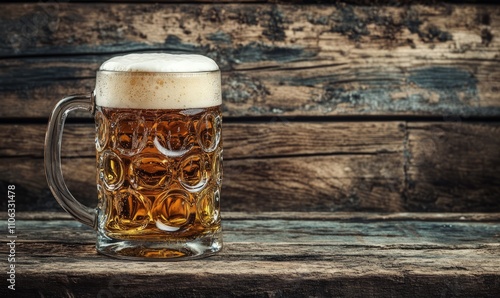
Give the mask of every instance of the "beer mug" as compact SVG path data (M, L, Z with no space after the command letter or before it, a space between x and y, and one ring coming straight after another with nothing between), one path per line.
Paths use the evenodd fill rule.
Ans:
M220 195L222 175L221 102L221 80L219 68L212 59L198 55L159 54L132 54L113 58L103 63L97 73L95 90L89 96L77 95L64 98L55 107L50 118L45 141L45 167L48 184L58 203L77 220L97 230L96 248L99 253L119 258L133 259L174 260L206 256L222 250L222 241L220 207ZM61 140L65 119L69 112L78 109L83 109L93 113L95 120L96 171L98 208L89 208L78 202L67 188L63 179L61 165Z

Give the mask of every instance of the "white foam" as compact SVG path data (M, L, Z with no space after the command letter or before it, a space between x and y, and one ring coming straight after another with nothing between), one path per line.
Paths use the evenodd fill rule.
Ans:
M185 54L181 55L162 53L149 53L145 54L132 54L114 57L106 61L101 65L100 70L117 71L153 72L203 72L220 70L217 65L212 59L201 55Z
M202 108L216 106L222 104L221 93L221 81L219 68L213 60L207 57L199 55L179 55L154 53L155 54L133 54L111 58L102 64L97 75L95 92L96 96L96 104L100 106L120 108L153 109L177 109Z

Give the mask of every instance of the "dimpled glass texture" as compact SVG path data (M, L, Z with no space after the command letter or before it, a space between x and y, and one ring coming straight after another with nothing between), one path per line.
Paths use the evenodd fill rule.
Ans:
M160 239L181 239L214 232L220 229L220 192L222 176L222 166L221 113L219 107L183 110L153 110L121 109L97 107L96 116L97 177L99 204L100 228L110 236L120 239L139 239L146 237L156 237Z

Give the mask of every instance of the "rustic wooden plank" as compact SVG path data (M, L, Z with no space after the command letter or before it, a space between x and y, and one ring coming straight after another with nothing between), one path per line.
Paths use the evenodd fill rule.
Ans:
M225 248L220 254L196 261L168 263L130 262L124 267L124 262L96 254L94 246L95 233L73 220L18 220L19 235L16 244L16 293L27 295L65 295L81 297L114 296L132 297L136 296L149 297L169 295L179 296L194 295L198 297L227 296L358 296L362 293L375 297L400 296L424 297L435 296L469 296L494 297L500 289L500 245L497 238L500 233L500 222L463 223L451 221L447 222L396 221L344 222L330 219L316 220L290 219L285 212L273 220L248 219L223 220ZM6 233L6 222L2 221L2 233ZM2 287L0 291L5 297L8 288ZM3 249L0 254L7 258Z
M334 155L289 158L257 159L234 160L224 163L224 174L225 184L223 188L225 204L235 211L249 211L253 210L266 211L330 211L353 210L380 211L401 211L401 198L400 192L403 186L403 174L401 154L389 153L384 154Z
M403 184L403 160L400 153L389 153L385 154L334 155L286 158L241 159L224 161L224 180L222 192L222 209L238 211L277 211L286 210L293 211L318 210L323 211L344 210L401 211L401 195ZM19 203L21 210L48 210L59 209L49 190L44 176L42 159L20 158L3 158L0 163L1 181L2 185L15 184L24 200ZM69 188L79 200L91 207L97 204L95 185L95 158L72 158L63 161L63 171ZM6 201L0 204L5 205Z
M91 6L71 3L53 3L19 4L4 4L1 14L3 18L2 26L12 29L10 39L7 32L2 32L2 56L21 56L31 54L43 55L65 53L88 53L91 48L93 53L108 53L112 49L133 49L134 45L157 47L165 44L173 49L188 51L207 46L230 48L237 46L237 41L258 41L264 43L275 42L279 45L289 45L295 41L307 46L319 40L326 41L333 37L340 39L346 37L366 43L387 43L389 39L395 42L389 46L396 48L409 44L405 37L413 37L416 46L438 44L452 40L454 31L471 34L468 38L457 38L461 42L472 42L483 25L485 29L495 29L498 24L498 6L466 5L452 5L389 7L359 7L347 5L318 5L296 6L291 5L215 4L186 5L96 4ZM240 49L240 59L234 59L231 54L222 52L218 55L229 55L230 59L221 64L225 66L229 63L259 62L258 59L292 61L297 58L296 53L268 52L251 54ZM491 37L489 46L467 49L474 53L494 53L498 41ZM87 18L78 19L82 33L78 37L71 23L86 13ZM340 36L330 35L325 39L319 35L324 33L339 33ZM332 47L320 50L340 50ZM284 53L292 56L283 58ZM358 31L353 29L358 24ZM449 48L447 53L454 53ZM309 37L302 40L298 37Z
M346 122L322 122L318 123L286 122L280 120L268 123L226 123L223 130L224 148L224 210L255 210L264 211L287 210L366 210L399 211L403 180L403 141L405 136L404 125L400 122L371 122L366 123ZM48 210L58 208L47 187L42 164L44 125L7 125L0 125L0 135L7 141L0 145L0 154L4 157L0 167L0 181L5 185L13 183L20 188L25 202L22 208ZM95 157L93 124L68 124L66 128L67 134L63 141L64 171L70 189L85 203L91 206L96 205L95 177ZM309 172L304 180L304 171Z
M393 121L387 122L291 122L284 118L276 118L267 122L239 123L228 122L223 125L224 154L225 160L259 157L309 155L344 153L353 153L402 152L405 126L404 122ZM0 124L0 156L7 157L19 157L26 156L43 158L43 147L46 128L46 124ZM95 157L94 137L95 139L94 124L87 123L85 124L66 124L63 139L63 157Z
M45 135L47 128L47 124L31 124L0 124L0 139L2 139L2 143L0 143L0 156L5 157L22 157L43 158L44 144ZM66 124L63 135L62 151L63 157L88 157L95 156L95 139L94 124Z
M75 92L88 92L92 89L95 69L105 59L116 53L145 50L200 53L213 57L224 71L225 116L300 115L396 115L418 114L439 115L447 114L496 116L500 114L500 102L497 95L500 88L499 58L500 40L496 37L500 24L500 6L464 5L394 7L338 5L286 5L222 4L182 5L98 4L92 5L57 3L22 5L8 3L0 13L0 41L0 56L15 58L0 60L1 95L7 108L0 111L1 116L10 118L25 117L45 118L56 101L63 96ZM74 28L76 18L83 33L76 35ZM80 21L79 15L88 16ZM34 108L25 109L26 103Z
M401 121L375 122L344 122L340 121L300 122L292 122L284 118L273 118L269 122L259 123L230 123L224 124L223 138L224 142L224 155L229 159L281 156L280 157L303 155L348 154L369 154L402 152L403 147L400 141L405 133L405 123Z
M407 182L405 203L407 210L420 211L464 211L468 210L483 211L499 210L500 186L498 182L498 176L500 172L500 126L496 123L468 123L462 122L460 117L444 123L408 123L409 132L408 143L409 153L407 163Z
M369 122L365 123L349 122L312 123L275 121L270 123L226 123L224 127L225 168L223 195L225 210L240 211L298 211L302 210L317 211L333 210L338 211L426 211L485 212L500 211L498 180L500 130L497 123L463 122ZM6 142L0 144L0 153L3 157L0 167L0 182L4 185L13 183L22 188L27 210L49 210L57 207L46 185L41 157L44 125L1 125L0 134ZM91 124L69 124L66 131L64 162L66 175L71 189L89 205L95 205L93 132ZM16 147L17 142L23 146Z

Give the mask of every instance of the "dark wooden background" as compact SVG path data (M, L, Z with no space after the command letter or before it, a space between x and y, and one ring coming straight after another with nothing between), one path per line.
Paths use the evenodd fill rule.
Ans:
M192 1L188 4L169 1L134 3L111 1L104 3L74 3L65 1L12 3L0 3L0 189L6 190L9 184L16 184L17 210L60 210L47 187L43 169L43 141L48 115L58 99L74 93L89 93L94 85L95 71L104 60L119 54L150 51L204 54L216 60L223 72L224 124L224 183L222 195L222 211L351 211L408 212L420 211L481 212L500 212L500 6L492 1L247 1ZM66 125L63 158L66 181L75 196L88 205L96 205L93 123L89 115L77 112Z

